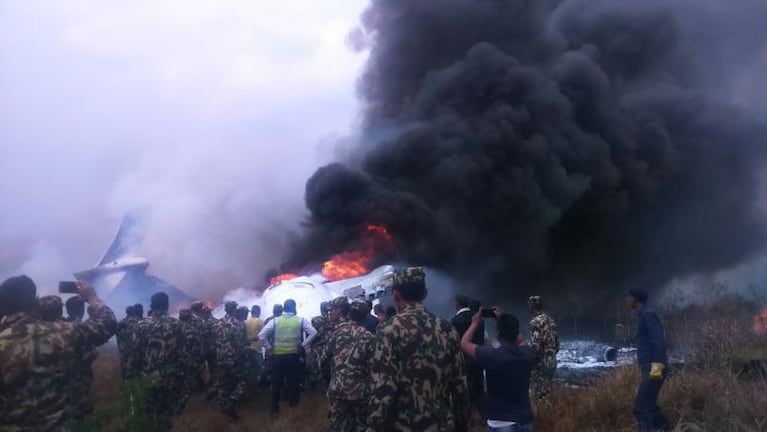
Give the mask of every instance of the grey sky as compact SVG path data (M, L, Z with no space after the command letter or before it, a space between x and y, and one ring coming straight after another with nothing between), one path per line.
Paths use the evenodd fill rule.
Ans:
M303 185L316 166L334 158L334 138L350 133L358 117L354 83L365 57L346 48L345 37L356 24L364 0L236 1L41 1L13 0L0 2L0 196L5 210L0 218L0 277L25 270L48 292L57 279L71 277L71 272L94 264L108 245L124 211L148 204L154 214L144 253L152 262L150 270L188 290L221 294L235 285L248 285L279 261L284 230L292 228L304 216Z

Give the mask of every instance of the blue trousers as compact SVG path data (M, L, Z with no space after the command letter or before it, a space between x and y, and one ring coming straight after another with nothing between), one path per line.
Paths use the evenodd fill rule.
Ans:
M663 379L659 380L651 380L649 376L650 369L650 365L641 365L641 379L634 404L634 415L637 421L639 432L649 432L657 430L664 430L669 428L668 422L657 403L658 397L666 377L665 370Z

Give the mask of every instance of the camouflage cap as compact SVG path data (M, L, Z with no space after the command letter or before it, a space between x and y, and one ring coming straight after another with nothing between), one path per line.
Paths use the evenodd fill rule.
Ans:
M370 313L369 305L368 305L367 301L360 299L356 299L350 303L350 311L359 311L365 313Z
M407 267L398 270L393 273L392 278L393 285L397 286L409 283L425 283L425 275L423 267Z
M191 319L192 317L192 311L189 309L181 309L179 313L179 319L182 321L187 321Z
M349 302L348 298L344 296L340 296L332 300L331 304L331 308L340 307L342 307L349 304Z
M63 304L62 300L59 296L49 295L38 298L40 314L43 319L47 321L55 321L61 318L63 314Z
M203 307L205 306L203 302L198 300L199 301L196 301L192 302L190 309L193 311L197 312L201 312L203 311Z
M542 303L541 297L539 296L530 296L528 299L528 304L533 305L540 306Z

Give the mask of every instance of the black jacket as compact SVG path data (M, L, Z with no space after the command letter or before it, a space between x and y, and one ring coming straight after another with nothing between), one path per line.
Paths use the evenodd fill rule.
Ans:
M637 354L637 361L640 366L652 363L659 363L668 364L667 349L664 329L657 312L653 309L645 306L637 311L638 319L636 338Z
M462 338L470 326L474 313L470 311L463 311L452 318L451 322L461 338ZM484 322L482 320L472 339L472 343L483 346L485 342L484 333L485 333Z

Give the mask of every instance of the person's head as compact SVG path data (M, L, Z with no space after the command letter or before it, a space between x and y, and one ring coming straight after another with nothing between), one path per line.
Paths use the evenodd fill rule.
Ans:
M390 306L386 308L386 318L388 319L396 315L396 309L394 306Z
M8 315L20 312L33 311L38 306L37 297L36 286L32 279L25 275L8 278L0 284L0 316Z
M296 314L296 304L295 300L291 299L288 299L284 301L283 306L283 312L286 313Z
M60 320L63 315L63 304L62 299L58 296L48 295L50 296L44 296L39 298L39 311L40 317L43 321L52 322Z
M330 302L325 301L320 303L320 312L322 316L326 316L329 314L330 310Z
M68 299L65 303L65 307L69 320L82 320L85 312L85 308L83 300L78 296L73 296Z
M203 307L202 317L206 319L212 318L212 312L211 308L206 305L206 306Z
M454 306L456 311L466 308L470 308L470 300L468 296L461 294L457 294L454 298Z
M126 317L138 317L137 312L136 305L133 305L126 307L125 314L126 312Z
M272 315L275 317L278 317L282 315L283 311L283 306L280 304L275 304L273 307L273 311Z
M150 307L153 312L153 316L156 316L160 314L166 314L169 308L169 299L168 295L164 292L158 292L151 297L150 302Z
M408 267L396 271L393 276L392 283L393 299L398 308L402 308L407 304L421 303L426 297L428 293L425 284L425 274L422 267Z
M376 316L385 316L385 310L383 306L380 303L375 305L373 310Z
M497 325L498 339L502 344L515 345L519 335L519 331L520 323L517 317L511 314L507 314L503 313L496 320Z
M133 305L135 316L141 319L142 317L143 319L144 310L143 305L139 303L138 303L134 305Z
M242 321L243 321L247 320L249 312L248 308L245 306L241 306L239 307L238 308L238 319Z
M231 316L236 317L238 312L238 306L237 302L233 301L227 301L224 308L226 314Z
M527 302L529 312L533 314L543 310L543 303L540 296L530 296Z
M181 309L179 313L179 317L180 321L185 322L189 322L192 318L192 311L189 309Z
M251 309L251 317L256 318L260 318L261 314L261 310L260 306L256 305L253 305Z
M639 288L635 288L629 290L627 294L626 301L627 306L632 309L636 310L642 308L647 302L649 295L645 290Z
M341 296L334 299L331 303L331 307L330 316L332 320L337 320L348 317L350 309L349 308L350 306L348 298L344 296Z
M471 300L469 306L471 312L475 314L475 313L479 312L482 306L481 302L477 300Z
M190 307L191 311L196 315L198 316L202 316L204 307L205 306L203 302L198 300L193 302L192 303Z
M359 324L363 324L370 312L369 306L367 302L363 300L355 300L350 303L351 304L347 303L348 311L349 318L353 321Z

